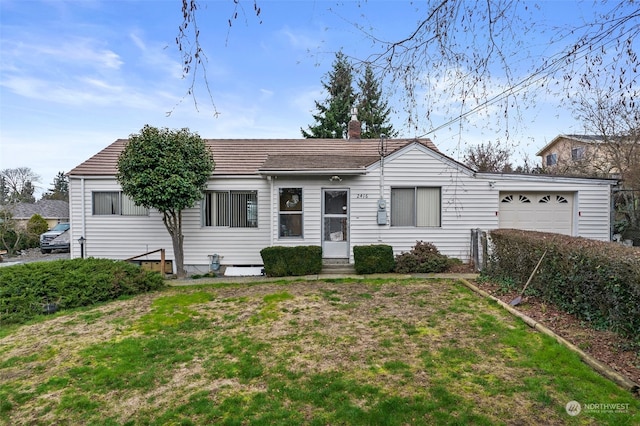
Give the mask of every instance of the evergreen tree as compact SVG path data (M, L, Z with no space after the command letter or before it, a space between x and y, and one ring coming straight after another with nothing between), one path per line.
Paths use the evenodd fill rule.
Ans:
M34 194L35 188L31 181L26 181L22 189L19 194L17 194L16 202L29 203L35 203L35 199Z
M4 176L0 176L0 205L8 204L9 200L9 194L10 192Z
M324 103L315 102L317 113L313 115L316 124L309 126L308 131L301 129L303 137L308 138L346 138L351 109L354 105L356 97L352 89L353 73L352 66L342 52L337 52L332 71L327 74L327 81L322 83L329 96Z
M379 138L382 133L391 138L397 136L398 133L389 122L390 109L387 101L382 98L382 91L370 65L367 63L363 76L358 82L359 93L358 112L358 118L362 125L361 139L366 139Z
M53 187L49 189L47 193L43 194L42 199L55 200L61 200L68 201L68 180L66 175L62 172L58 172L52 184Z

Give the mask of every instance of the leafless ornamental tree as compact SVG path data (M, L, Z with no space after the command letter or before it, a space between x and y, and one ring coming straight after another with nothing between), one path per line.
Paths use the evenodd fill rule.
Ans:
M350 24L371 40L372 54L365 58L352 58L354 65L371 66L380 81L388 81L403 93L408 130L418 136L434 133L441 129L464 125L472 116L498 110L491 120L484 120L482 124L506 141L519 126L521 111L547 92L569 98L575 89L597 75L626 76L626 84L637 86L640 61L634 50L640 30L640 4L636 1L600 2L595 9L594 3L582 2L583 20L574 19L566 26L554 26L537 20L537 12L544 11L548 4L543 3L536 5L524 0L487 0L477 1L428 0L411 4L415 10L399 28L406 28L406 35L392 40L382 38L380 30L367 24L367 18ZM183 0L183 22L176 41L182 54L184 75L195 79L197 71L201 68L206 82L206 58L199 42L201 35L197 20L199 5L196 0ZM228 21L230 28L238 17L253 15L260 21L261 9L257 0L228 0L233 2L233 12ZM367 17L369 3L364 0L357 2L363 18ZM328 5L330 11L339 14L342 3ZM254 12L246 12L244 6L251 3ZM536 53L540 45L546 46L543 53ZM439 111L437 123L433 111ZM259 2L266 8L269 2Z

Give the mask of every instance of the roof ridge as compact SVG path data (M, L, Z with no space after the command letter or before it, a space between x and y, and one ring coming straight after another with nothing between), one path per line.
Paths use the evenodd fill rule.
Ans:
M286 155L299 157L333 158L342 157L354 158L361 157L379 157L379 139L371 139L350 140L342 139L206 139L202 138L211 151L216 165L213 174L248 175L257 174L264 163L269 157ZM99 152L72 169L68 174L74 176L115 176L117 172L117 166L119 155L124 149L127 139L118 139ZM439 153L440 152L430 139L404 138L385 139L389 154L415 143Z

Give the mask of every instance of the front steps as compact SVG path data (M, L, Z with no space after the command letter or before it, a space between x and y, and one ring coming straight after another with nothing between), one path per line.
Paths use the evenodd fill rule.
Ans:
M321 274L326 275L355 275L356 273L354 268L352 264L349 264L349 259L323 259L323 264Z

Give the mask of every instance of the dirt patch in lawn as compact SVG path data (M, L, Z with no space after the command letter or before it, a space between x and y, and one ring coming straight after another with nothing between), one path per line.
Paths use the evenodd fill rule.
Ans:
M640 347L634 346L634 342L608 330L596 330L587 323L573 315L558 309L555 305L547 303L535 297L525 297L522 302L514 308L543 325L573 344L596 359L607 365L612 369L635 383L640 385ZM489 282L473 282L474 285L508 304L520 294L514 291L506 292L497 284Z
M60 313L47 320L18 328L0 340L0 403L4 396L8 402L0 406L0 423L6 418L8 424L39 424L113 423L117 424L180 423L209 424L226 417L237 424L236 416L259 419L277 409L291 423L349 424L350 414L363 423L368 414L405 416L388 424L567 424L566 402L593 394L608 386L558 345L551 345L537 332L517 322L512 315L451 280L370 280L239 284L176 288L68 313ZM578 367L565 370L559 357L567 356ZM581 424L605 424L594 417L584 416ZM633 399L611 384L611 393ZM550 369L530 359L535 356L554 367ZM635 401L630 401L629 417L637 411Z

